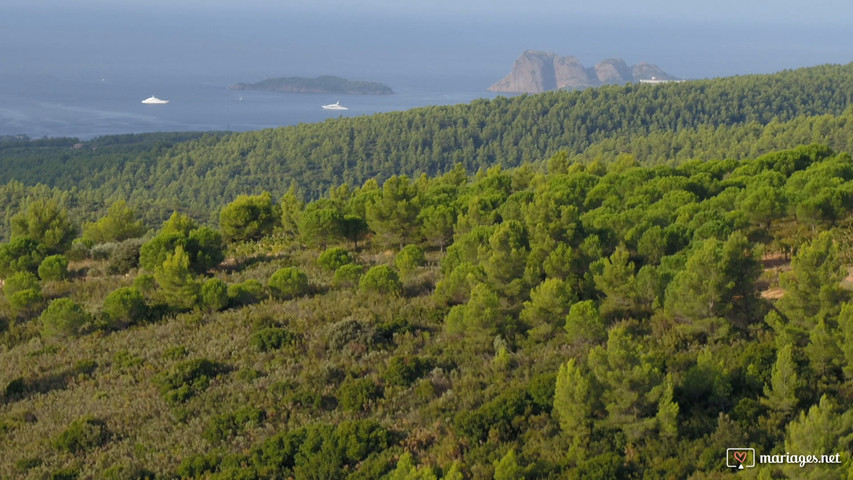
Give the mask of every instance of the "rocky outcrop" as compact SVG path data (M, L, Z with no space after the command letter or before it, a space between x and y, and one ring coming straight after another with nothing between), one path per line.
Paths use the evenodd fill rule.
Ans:
M576 57L555 55L556 53L533 50L527 50L515 61L512 71L505 77L490 87L489 91L508 93L538 93L558 89L572 90L610 84L622 84L651 79L664 80L676 80L655 65L642 63L629 67L624 60L616 58L606 59L592 68L585 68Z
M600 84L623 84L633 81L634 77L632 70L622 59L606 59L595 66L593 69L596 78Z

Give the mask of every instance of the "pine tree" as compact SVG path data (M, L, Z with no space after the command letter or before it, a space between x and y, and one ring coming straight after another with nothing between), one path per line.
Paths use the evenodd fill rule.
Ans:
M570 307L569 313L565 318L565 328L569 342L576 344L594 345L604 341L607 337L607 329L593 300L586 300L575 304Z
M845 378L849 382L853 381L853 304L846 303L842 306L838 320L838 324L840 332L839 344L843 355L843 370Z
M812 328L818 319L837 315L840 304L847 298L847 294L839 284L846 274L845 270L838 257L838 250L830 232L824 232L809 244L801 248L793 258L791 264L791 271L783 274L780 280L786 293L778 303L779 309L787 315L795 325L808 329Z
M658 411L656 418L661 437L675 439L678 434L678 423L679 405L673 401L673 380L671 374L667 374L662 386L663 390L658 405Z
M484 266L490 286L498 293L511 298L516 297L526 290L523 279L527 258L530 251L528 246L526 229L521 222L510 220L499 225L489 239L490 254Z
M809 361L810 368L814 374L814 378L820 391L837 384L843 375L841 371L844 355L838 345L837 336L833 330L827 327L825 319L820 319L817 324L809 333L809 343L805 346L804 351Z
M592 419L592 405L594 401L591 383L588 376L576 364L575 359L571 359L561 366L557 375L554 395L553 414L559 422L563 432L571 438L575 443L584 444L588 441L591 433Z
M259 195L252 196L240 195L232 202L224 207L220 213L219 223L223 236L230 241L242 241L261 238L271 233L280 220L281 213L273 203L271 195L266 191Z
M771 383L769 386L765 385L764 392L766 398L765 403L772 409L785 413L791 412L799 403L798 395L798 391L802 386L793 357L793 346L790 344L786 344L777 351L777 359L773 367L771 374Z
M228 304L229 299L228 294L228 287L226 283L217 278L210 278L201 285L199 299L200 303L206 310L214 312L224 309Z
M588 363L597 383L602 386L601 400L608 415L604 424L622 430L630 443L636 442L655 429L657 425L655 417L659 408L658 402L662 391L658 387L662 384L663 376L651 362L649 357L642 353L640 345L623 326L617 326L610 329L606 348L599 346L590 351Z
M567 285L563 280L555 278L548 278L530 292L531 300L524 302L520 318L530 326L534 326L546 324L556 326L564 321L575 299Z
M125 200L118 200L111 205L107 211L107 215L96 222L85 224L83 231L83 239L91 241L95 243L118 242L128 239L142 236L146 230L142 220L137 219L136 214L132 208L128 206Z
M494 480L518 480L524 477L524 471L522 467L518 465L516 454L514 449L510 449L500 460L494 462L495 470Z
M40 318L43 328L42 333L45 338L57 338L68 337L77 335L84 326L91 321L91 317L79 304L68 298L60 298L51 302L45 310L41 314Z
M296 194L295 188L292 184L291 186L281 199L279 203L281 211L281 227L283 232L290 235L294 235L298 233L299 218L305 206L305 202L300 199Z
M70 246L76 232L74 225L69 221L67 211L59 206L55 200L35 200L29 204L26 211L11 218L12 230L12 237L27 237L33 239L45 249L47 253L64 253Z
M170 306L180 309L188 309L193 307L197 302L199 286L190 269L190 257L179 244L173 253L168 255L162 264L155 269L154 276L160 288L164 298Z
M602 272L594 276L594 281L597 289L606 295L602 300L600 310L602 316L613 319L624 318L637 313L640 302L636 284L634 263L629 261L629 252L625 247L620 245L610 257L604 260Z
M325 249L327 245L340 239L344 235L345 219L339 208L331 202L327 200L323 201L321 200L309 204L302 213L299 218L299 233L305 243L320 245Z
M802 411L797 418L788 424L784 451L799 455L805 454L832 455L849 451L851 447L851 434L853 434L853 413L847 409L839 413L838 407L825 395L820 398L819 404L811 407L808 412ZM849 458L842 464L821 464L807 465L803 467L799 465L786 465L782 468L790 478L817 479L832 478L843 478L844 474L849 472Z
M464 480L464 477L461 471L461 463L457 460L452 463L449 470L444 473L442 480Z
M400 246L415 239L415 235L419 230L418 218L419 208L416 188L407 176L395 176L389 178L383 184L380 197L366 207L366 217L369 228L376 233L382 243L389 246L394 245Z

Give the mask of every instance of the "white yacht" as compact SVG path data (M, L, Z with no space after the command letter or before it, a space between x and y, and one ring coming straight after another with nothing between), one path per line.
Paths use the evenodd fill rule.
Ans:
M322 108L326 110L348 110L348 108L340 105L340 101L336 102L337 103L327 105L323 105Z
M141 101L141 103L146 104L165 104L169 103L169 101L160 99L152 95L152 96L146 99Z

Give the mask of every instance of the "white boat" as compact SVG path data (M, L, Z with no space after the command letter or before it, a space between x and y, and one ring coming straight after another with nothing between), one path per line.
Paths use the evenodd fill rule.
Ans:
M141 101L141 103L146 104L165 104L169 103L169 101L160 99L152 95L152 96L146 99Z
M322 108L326 110L348 110L348 108L340 105L340 101L336 102L337 103L327 105L323 105Z

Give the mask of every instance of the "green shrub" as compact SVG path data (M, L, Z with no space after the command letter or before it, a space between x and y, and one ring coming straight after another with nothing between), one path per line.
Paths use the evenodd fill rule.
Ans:
M364 271L363 265L349 264L348 265L344 265L338 268L335 272L333 280L333 285L337 287L350 288L355 287L358 283Z
M264 372L251 368L245 368L237 371L237 378L242 381L247 383L251 383L255 380L264 376Z
M209 442L213 444L217 444L228 440L232 437L242 432L248 427L257 427L262 423L266 416L264 411L256 408L247 406L231 413L222 414L211 417L203 433L203 437Z
M50 474L49 480L78 480L79 476L79 472L77 468L73 467L67 467L55 471Z
M271 195L267 192L253 196L241 195L222 209L219 218L219 228L228 241L240 241L257 239L270 234L277 223L280 212L273 203Z
M202 286L200 292L200 302L202 307L208 311L214 312L219 311L227 307L229 302L228 287L226 283L217 278L209 278Z
M163 354L163 358L167 360L176 360L187 357L190 351L183 345L176 345L166 350Z
M15 314L23 314L27 315L36 311L41 305L43 301L43 297L41 291L41 287L35 275L29 272L17 272L6 279L5 285L3 291L9 305Z
M370 402L382 396L382 391L371 378L365 378L353 379L351 378L343 382L338 390L338 399L342 408L348 412L358 412L366 409Z
M343 421L338 425L319 423L277 434L252 449L249 455L249 463L262 471L267 473L266 477L285 478L324 479L353 478L353 472L358 472L369 458L373 458L390 447L392 443L392 434L372 420L367 420ZM379 478L379 476L359 477L362 478Z
M98 244L94 246L90 249L90 254L92 259L100 261L108 260L113 253L117 246L117 244L113 242Z
M112 366L119 371L124 371L141 366L144 362L142 358L135 356L126 350L122 350L115 353L112 360Z
M66 279L68 276L68 260L64 255L56 254L45 258L38 267L38 274L41 279L45 281L57 281Z
M265 287L258 280L250 279L241 283L233 284L228 287L229 306L238 307L258 303L265 299L266 295Z
M382 376L388 384L404 386L410 385L424 374L430 368L430 363L418 357L396 356L390 359L387 367Z
M200 454L192 455L184 458L179 465L176 472L179 478L206 478L211 476L207 474L217 472L222 461L220 454L215 453Z
M111 293L104 299L102 310L109 326L117 328L137 323L145 319L148 313L148 307L142 294L139 290L133 287L124 287L116 290Z
M353 260L349 253L345 249L338 247L334 247L326 250L318 257L317 262L320 266L329 271L334 271L345 265L352 264Z
M269 281L269 288L273 297L285 300L294 298L303 295L308 292L309 286L307 276L295 267L287 267L279 270L272 275Z
M29 457L18 460L15 464L15 467L19 472L24 473L38 466L42 465L43 461L38 457Z
M397 274L390 266L383 265L373 267L362 276L359 282L359 292L366 292L377 293L387 295L399 295L402 289L402 285Z
M5 244L0 244L0 278L8 277L17 272L28 272L33 273L37 272L38 267L45 257L44 249L39 243L32 239L27 237L18 237Z
M532 378L527 388L527 392L530 397L533 404L541 411L550 412L553 406L555 389L556 377L556 373L543 373Z
M327 334L328 348L333 351L338 351L352 343L363 345L369 349L376 341L377 334L375 326L363 321L352 319L345 319L341 321L331 325Z
M269 327L258 331L250 337L250 345L256 349L263 352L279 349L283 346L292 342L293 338L292 334L283 328Z
M8 399L15 398L27 393L28 389L27 385L23 377L19 377L14 379L7 384L4 390L4 398Z
M85 359L77 362L72 370L73 374L84 375L90 375L97 369L98 365L96 361L92 359Z
M208 227L200 227L190 232L187 247L192 257L191 268L198 273L203 273L219 265L225 259L225 249L221 234L218 231Z
M133 238L118 243L110 254L107 266L107 271L111 274L125 274L139 265L140 251L143 242L141 239Z
M104 421L91 417L86 417L74 421L53 442L55 448L59 450L74 454L90 451L105 444L109 440L110 434Z
M613 480L625 478L629 476L628 469L625 465L625 461L618 454L611 452L607 452L597 456L585 458L578 466L574 473L573 478L583 479L584 478L592 478L604 480Z
M153 271L160 265L179 247L183 248L189 257L188 267L195 273L200 274L205 272L221 263L224 258L224 245L220 233L208 227L197 228L191 219L175 214L167 221L160 233L141 246L139 262L142 267L149 271Z
M180 232L162 232L141 246L139 262L142 267L151 273L164 262L168 256L172 254L178 246L186 247L189 239Z
M411 244L406 246L399 252L395 258L395 265L400 272L405 276L407 276L413 272L419 267L425 266L426 262L424 250L418 245Z
M65 254L70 261L82 261L91 258L91 249L94 245L94 242L88 241L79 238L73 240L70 250Z
M283 402L292 406L296 406L309 409L319 409L323 404L323 396L315 392L308 390L297 390L286 395Z
M184 402L193 396L200 393L208 388L211 379L220 373L223 369L221 365L206 359L202 358L182 362L175 365L169 370L158 375L155 379L165 400L170 403L177 404Z
M68 337L78 335L82 328L91 321L91 317L79 304L68 298L62 298L52 301L41 315L40 320L42 324L42 335L47 338L60 337Z
M514 420L525 412L529 405L530 400L525 391L511 390L502 393L495 398L475 410L469 411L460 411L455 417L455 425L457 432L473 441L486 441L492 429L505 438L512 437L520 424Z
M122 459L103 471L103 480L147 480L156 478L155 474L138 464L138 460Z

